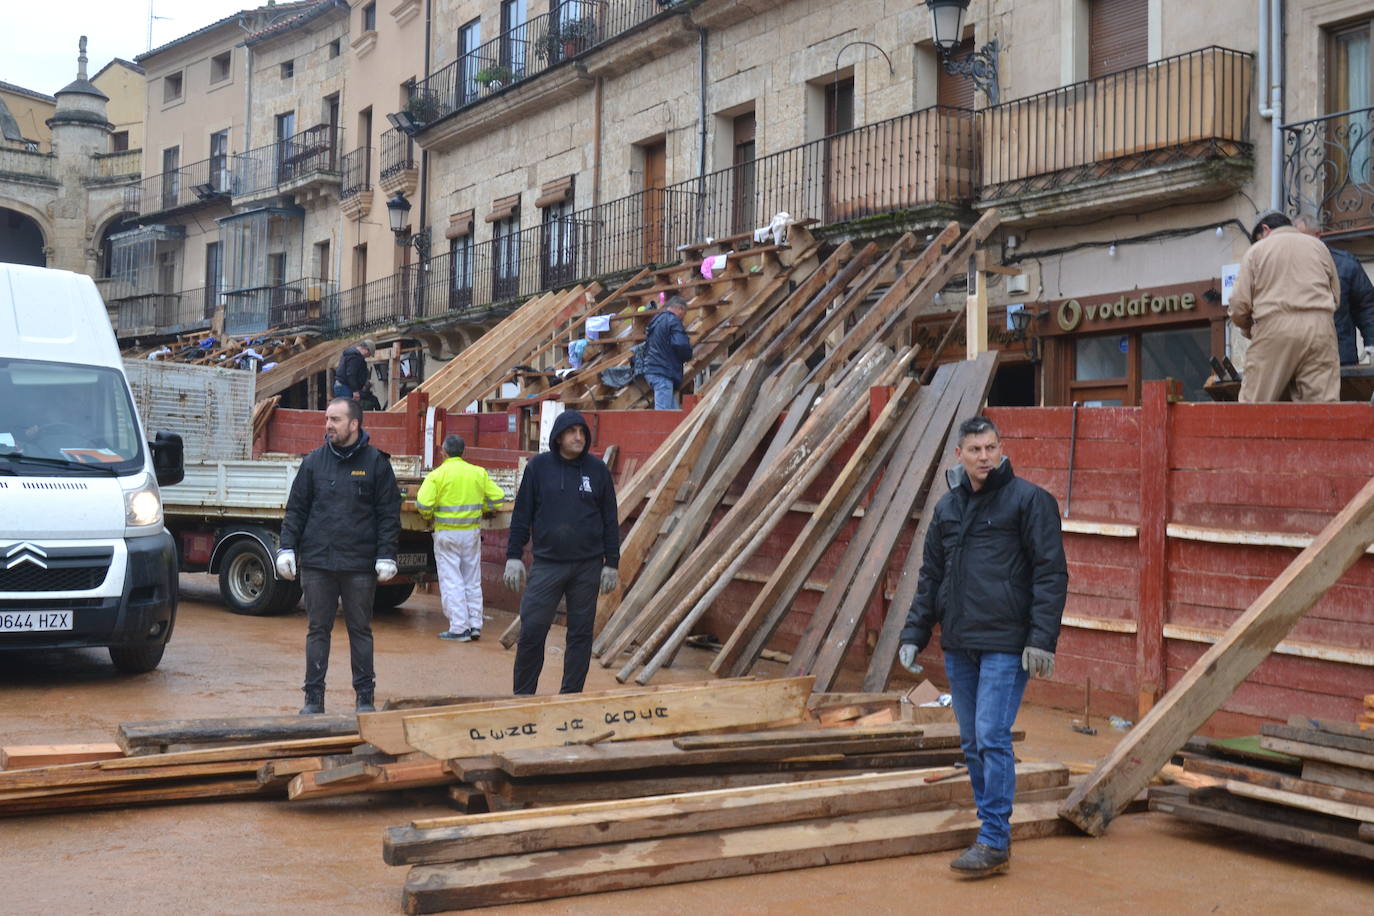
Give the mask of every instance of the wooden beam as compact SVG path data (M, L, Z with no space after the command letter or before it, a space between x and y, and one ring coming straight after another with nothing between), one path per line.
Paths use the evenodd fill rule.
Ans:
M256 744L268 742L332 737L356 734L358 728L357 717L351 713L314 716L266 716L233 718L181 719L126 723L119 725L116 736L119 746L131 754L173 745L204 744Z
M1228 630L1223 640L1212 646L1067 800L1060 813L1092 836L1101 834L1112 820L1149 781L1176 749L1204 724L1304 615L1374 542L1374 480L1370 481Z
M7 770L106 760L123 757L125 752L118 743L95 743L89 744L46 745L13 745L0 747L0 770Z

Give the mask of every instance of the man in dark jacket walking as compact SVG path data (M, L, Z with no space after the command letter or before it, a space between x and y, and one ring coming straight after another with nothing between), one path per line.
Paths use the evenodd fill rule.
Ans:
M373 665L372 608L376 582L391 580L397 573L396 557L400 526L400 492L388 455L370 444L368 434L361 429L362 411L358 401L337 397L327 406L325 444L304 457L291 488L276 563L277 572L288 581L299 573L308 615L304 714L322 714L332 629L341 602L348 633L357 712L374 712L375 675Z
M375 352L376 348L372 339L363 339L353 346L344 349L336 366L333 395L337 397L361 400L364 392L368 389L369 375L367 361Z
M524 592L520 608L521 627L514 667L514 694L535 695L544 661L545 642L560 599L566 598L567 630L561 693L581 693L590 661L598 590L605 595L618 585L619 527L616 499L611 474L603 462L589 453L591 434L584 418L576 411L566 410L555 419L550 436L550 448L527 463L517 494L510 526L504 582L513 592ZM522 551L533 535L533 563L527 587Z
M1009 865L1010 821L1015 784L1011 731L1029 676L1052 677L1059 628L1067 594L1067 573L1057 502L1049 492L1017 477L1001 449L999 432L987 418L974 417L961 424L955 454L960 464L949 472L950 489L937 503L925 540L917 592L901 635L900 663L914 674L924 670L915 657L928 646L935 624L940 624L945 666L981 827L977 841L950 864L953 869L971 877L1005 871Z
M683 381L683 365L692 355L692 345L682 320L686 309L686 302L681 296L672 296L666 303L664 309L649 322L644 345L644 377L649 383L654 395L654 410L677 410L676 390Z
M1357 327L1363 342L1363 353L1368 354L1374 359L1374 286L1359 259L1348 252L1327 244L1327 248L1334 262L1339 283L1340 297L1333 318L1336 330L1340 365L1358 365L1363 355L1356 339ZM1293 226L1308 234L1319 237L1319 226L1311 218L1303 216L1296 219Z

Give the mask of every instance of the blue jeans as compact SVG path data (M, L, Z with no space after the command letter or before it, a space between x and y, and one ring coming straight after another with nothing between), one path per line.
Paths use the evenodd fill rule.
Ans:
M673 410L678 409L674 388L674 384L672 380L666 377L655 375L645 374L644 378L650 384L654 397L654 410Z
M1010 820L1016 781L1011 732L1028 678L1019 654L945 649L944 655L954 708L981 826L977 841L995 849L1008 849L1010 844Z

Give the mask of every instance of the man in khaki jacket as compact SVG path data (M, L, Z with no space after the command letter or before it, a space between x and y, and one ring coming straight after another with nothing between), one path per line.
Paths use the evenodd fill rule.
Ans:
M1340 396L1339 356L1333 318L1340 296L1339 280L1332 257L1322 242L1293 228L1287 216L1273 211L1261 217L1252 234L1253 245L1243 259L1230 302L1230 317L1241 333L1252 341L1246 355L1239 401L1252 403L1286 400L1309 402L1335 402Z

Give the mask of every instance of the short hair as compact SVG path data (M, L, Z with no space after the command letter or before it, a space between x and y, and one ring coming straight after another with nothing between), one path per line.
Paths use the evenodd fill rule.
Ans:
M686 310L687 306L687 302L681 295L675 295L667 299L665 304L665 308L676 308Z
M354 346L367 349L370 355L377 353L377 348L375 343L371 338L366 338L359 341Z
M1251 233L1252 244L1258 242L1262 236L1262 228L1274 229L1293 225L1290 220L1285 214L1278 211L1266 211L1257 221Z
M1293 226L1300 231L1310 235L1319 235L1321 227L1315 218L1305 215L1299 215L1293 222Z
M363 411L360 402L351 398L343 397L336 397L329 401L330 405L342 403L347 406L350 419L358 421L361 427L363 419Z
M1000 442L1000 432L992 421L980 415L972 417L961 422L958 428L958 442L961 446L966 439L972 436L978 436L991 432Z
M448 456L453 457L457 457L462 455L465 450L465 441L460 435L454 434L447 434L443 441L443 449Z

